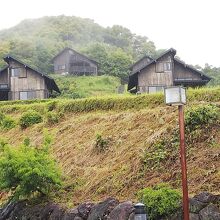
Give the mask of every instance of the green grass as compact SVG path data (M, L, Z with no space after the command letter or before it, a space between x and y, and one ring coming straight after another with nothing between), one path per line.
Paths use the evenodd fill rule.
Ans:
M66 76L56 75L52 74L51 77L53 77L61 91L61 96L60 94L59 98L85 98L93 96L97 96L110 95L114 94L117 92L117 88L120 84L120 82L119 78L111 76L104 75L100 76L82 76L78 77L70 76Z
M54 99L30 101L31 102L23 101L16 101L14 102L10 101L8 106L6 102L0 102L0 109L5 112L23 112L29 110L35 110L42 113L47 112L49 108L56 109L61 112L76 112L74 113L83 112L87 112L100 110L104 111L113 110L118 111L132 109L141 109L149 107L155 107L159 106L164 105L164 95L161 93L155 93L157 94L134 95L115 95L99 97L94 97L79 99ZM187 98L188 104L196 102L220 102L220 88L218 87L211 88L191 89L187 90Z

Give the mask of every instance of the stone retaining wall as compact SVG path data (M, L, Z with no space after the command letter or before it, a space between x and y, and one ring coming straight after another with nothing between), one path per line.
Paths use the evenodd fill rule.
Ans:
M0 209L0 220L63 220L134 220L134 204L130 201L123 202L121 203L117 200L113 198L109 198L104 201L97 204L91 203L90 202L84 203L73 209L66 210L58 205L59 204L50 203L32 206L28 205L27 201L20 201L16 203L10 203L6 205ZM220 220L220 212L219 208L220 202L220 195L218 196L205 192L204 192L197 195L190 199L190 220ZM182 209L181 209L168 219L173 220L182 220Z

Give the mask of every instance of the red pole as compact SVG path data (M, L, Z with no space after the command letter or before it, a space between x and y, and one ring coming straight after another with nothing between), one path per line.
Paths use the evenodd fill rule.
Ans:
M182 174L182 181L183 199L183 206L184 216L184 220L189 220L189 201L188 194L187 175L187 168L186 161L185 142L185 135L184 116L184 109L183 111L184 106L183 105L179 105L178 107L179 113L179 121L180 139L180 155Z

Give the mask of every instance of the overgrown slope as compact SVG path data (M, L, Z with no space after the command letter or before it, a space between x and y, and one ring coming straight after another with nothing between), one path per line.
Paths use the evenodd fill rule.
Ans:
M54 200L70 205L79 203L86 200L99 200L107 196L113 196L123 199L136 199L136 192L141 188L163 182L167 182L175 188L181 188L181 181L178 148L178 136L173 136L177 127L177 107L168 107L163 104L163 94L132 97L101 99L90 99L74 101L62 100L26 104L21 102L18 104L0 105L0 108L17 121L23 112L29 109L37 109L44 117L44 122L32 126L23 130L17 126L7 131L1 128L0 135L1 139L5 138L14 146L21 144L24 138L28 136L35 145L40 145L43 137L43 132L45 128L54 135L53 153L62 168L65 179L63 189L59 192L54 192ZM187 154L190 195L203 190L219 193L220 171L220 124L216 122L207 127L200 129L188 136ZM190 91L188 96L190 101L187 106L188 109L196 105L205 106L211 103L219 108L220 102L219 88L209 90L202 90ZM47 111L62 112L63 116L59 119L58 123L52 124L47 122ZM175 143L169 148L161 148L161 143Z
M116 77L104 75L102 76L81 76L79 77L67 76L53 75L55 74L51 75L55 80L62 94L58 97L61 98L82 98L95 96L99 96L116 94L117 92L117 88L119 87L120 83L120 79Z

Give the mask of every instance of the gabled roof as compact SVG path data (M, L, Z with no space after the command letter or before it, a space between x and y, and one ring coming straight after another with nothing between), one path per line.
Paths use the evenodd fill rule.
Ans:
M176 54L176 50L172 48L170 48L170 49L166 51L159 56L155 59L151 59L153 60L147 64L134 72L129 76L128 89L128 91L134 88L138 83L138 73L142 70L150 66L151 64L156 63L156 61L164 56L169 53L172 53L174 55Z
M10 60L13 60L23 65L24 65L24 67L34 71L35 72L40 75L44 78L47 86L49 90L53 90L59 93L60 93L60 91L58 87L53 78L52 78L36 69L27 64L26 64L22 61L18 59L13 56L9 55L8 55L3 58L6 63L9 63ZM6 68L8 68L8 66L6 67L5 68L0 71L2 71Z
M149 66L153 63L156 62L156 61L164 56L169 53L173 53L175 55L176 54L176 50L172 48L168 49L170 50L167 50L161 54L155 59L152 59L152 61L139 69L132 73L132 75L137 73Z
M96 64L97 66L98 62L92 59L91 59L88 57L72 49L68 47L65 48L61 51L54 57L53 58L51 61L54 61L54 59L61 55L63 53L67 50L70 50L75 53L89 60L95 64Z
M205 74L201 71L197 69L192 66L187 64L183 61L179 59L174 57L174 62L178 62L177 63L182 65L186 68L192 71L193 71L198 74L203 78L201 79L207 80L211 80L212 78Z
M170 48L170 49L166 51L159 56L155 59L151 61L151 62L142 67L134 72L129 76L128 89L129 90L133 89L138 83L138 73L144 69L148 68L151 64L155 63L161 58L169 53L172 53L175 57L176 51L176 50L172 48ZM184 63L184 62L174 57L174 62L176 62L182 65L184 65L184 67L198 74L202 77L202 81L205 82L207 82L211 80L211 77L210 77L206 75L201 71L200 71L193 67Z
M1 72L7 69L9 66L8 65L6 66L1 69L0 68L0 72Z
M128 68L131 69L136 65L146 58L150 59L152 62L153 58L147 55L144 56L133 64Z

